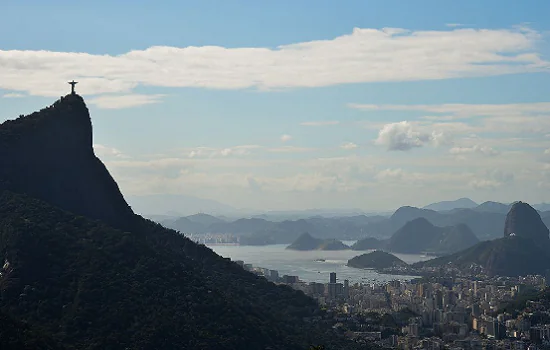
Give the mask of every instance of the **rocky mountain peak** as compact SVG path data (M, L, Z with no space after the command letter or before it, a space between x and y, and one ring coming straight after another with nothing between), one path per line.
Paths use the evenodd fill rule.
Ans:
M28 195L48 202L68 211L95 219L99 219L115 225L133 214L119 190L118 186L100 160L95 156L92 145L92 125L88 109L82 97L75 94L62 97L52 105L34 113L0 124L0 190L7 190Z
M549 239L549 230L543 222L538 212L527 203L519 201L513 204L506 217L505 223L504 234L505 237L514 236L529 238L538 243L548 243Z

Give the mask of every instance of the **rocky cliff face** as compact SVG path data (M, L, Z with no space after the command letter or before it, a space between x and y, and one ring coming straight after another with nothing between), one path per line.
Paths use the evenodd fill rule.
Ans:
M7 121L0 125L0 190L10 190L44 200L68 211L95 219L99 219L115 225L125 220L133 214L120 192L118 186L99 159L94 154L92 144L92 126L88 110L82 98L78 95L66 95L51 106L27 116L22 116L15 120Z
M532 239L537 243L545 244L549 244L549 230L543 222L538 212L528 204L520 201L513 204L506 217L504 232L504 237L515 236Z

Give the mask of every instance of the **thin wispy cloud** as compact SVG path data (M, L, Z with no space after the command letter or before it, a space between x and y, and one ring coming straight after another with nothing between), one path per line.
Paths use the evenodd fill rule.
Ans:
M304 122L300 123L300 125L305 126L324 126L337 125L341 122L337 121L307 121L309 122Z
M450 117L459 118L469 118L477 116L517 115L522 114L550 113L550 102L537 102L535 103L496 104L445 104L423 105L386 105L366 104L350 103L347 107L369 111L385 110L392 111L418 111L432 113L437 113L446 114L440 118L449 119ZM429 116L424 118L438 119L438 116Z
M316 149L314 148L305 147L289 146L283 146L285 147L280 147L268 148L267 150L268 152L279 153L299 153L316 151Z
M24 50L0 50L0 89L24 91L32 95L57 96L67 89L66 79L79 79L79 93L86 94L120 93L129 94L137 86L212 88L219 89L234 89L257 88L263 90L302 87L317 87L349 83L409 81L488 76L532 72L549 72L550 64L540 57L536 44L542 37L540 33L526 27L516 27L509 29L477 29L457 28L439 31L416 31L400 28L355 28L351 33L330 39L295 43L272 48L256 47L227 48L220 46L185 47L153 46L143 50L135 50L118 55L101 55L86 53ZM132 105L110 98L103 105Z
M287 134L283 134L280 138L281 141L283 142L287 142L291 140L292 138L292 136Z
M487 156L494 156L500 154L500 152L491 147L487 146L473 145L475 146L469 147L455 147L451 148L449 152L452 154L458 154L456 155L465 154L476 154L474 153L481 154Z
M1 96L4 98L22 98L26 96L26 95L19 93L8 93Z
M151 104L159 103L164 95L155 95L133 94L129 94L127 95L105 95L93 98L89 100L89 103L103 109L120 109L136 107Z
M368 112L385 111L416 112L425 112L431 115L419 117L417 121L411 122L421 128L428 127L451 133L478 133L482 132L525 133L547 134L550 129L550 102L539 102L535 103L497 104L445 104L423 105L380 105L351 103L348 107Z
M262 149L263 147L259 145L239 145L237 146L220 148L210 147L196 147L184 150L183 151L184 154L187 154L188 158L207 158L228 157L232 157L247 156L252 154L254 150Z
M346 142L341 145L340 148L347 150L352 150L358 148L358 145L352 142Z
M127 158L127 156L125 155L119 150L115 148L100 144L93 144L93 148L95 153L100 157L110 157L123 158Z

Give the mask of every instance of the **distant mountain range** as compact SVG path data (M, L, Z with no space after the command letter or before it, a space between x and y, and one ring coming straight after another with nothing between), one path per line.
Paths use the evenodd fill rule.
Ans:
M479 270L489 275L495 275L514 276L532 274L545 274L550 268L550 255L549 251L550 245L549 231L538 212L526 203L518 202L512 205L506 217L502 238L494 240L482 242L467 249L454 254L414 264L413 267L454 267L464 270Z
M450 201L444 201L433 203L423 207L423 209L426 209L438 211L447 211L455 209L471 209L477 207L478 205L477 203L468 198L461 198L456 200Z
M313 217L323 217L328 218L358 216L363 215L370 216L390 216L393 211L366 211L356 208L316 208L300 210L278 210L264 211L255 209L239 208L214 200L189 195L175 194L157 194L153 195L135 195L125 196L134 211L154 220L182 217L200 213L204 213L219 217L223 216L232 221L243 217L263 219L269 221L280 221L306 219ZM480 211L496 212L505 214L512 204L489 201L479 204L468 198L460 198L456 200L450 200L432 203L420 208L441 212L450 211L458 209L473 209ZM550 204L546 203L533 204L534 208L542 212L550 210Z
M189 234L230 234L241 238L241 244L289 244L299 237L303 233L307 232L321 239L335 238L341 240L349 240L362 239L368 237L384 240L390 237L410 221L420 218L424 218L434 226L443 227L452 227L462 224L466 225L479 240L488 240L501 237L504 227L506 214L512 205L493 202L485 202L472 209L456 209L445 211L438 211L407 206L401 207L388 217L379 215L371 216L363 215L332 217L326 217L316 216L303 219L278 221L255 217L233 219L202 214L159 220L164 226ZM544 222L550 225L550 211L540 213ZM371 240L372 247L367 249L378 248L377 243Z
M472 246L479 242L477 238L467 225L463 224L459 224L454 226L440 227L432 225L427 219L422 217L411 220L398 230L388 240L380 240L370 237L357 241L351 248L357 250L382 249L388 251L398 253L409 254L432 253L430 254L444 255L456 252Z
M357 242L353 248L370 249L374 247L401 253L415 253L428 246L437 247L442 246L456 252L441 257L408 265L394 256L386 252L376 251L354 257L348 261L348 266L360 268L373 268L381 270L394 267L402 267L407 268L408 273L432 273L436 271L444 271L448 273L450 268L466 275L511 276L523 276L533 274L541 274L546 275L550 270L550 243L549 230L543 221L539 212L528 204L520 201L512 204L505 218L505 223L502 233L502 238L475 243L475 237L465 224L461 224L453 228L436 228L423 218L413 220L407 223L389 239L384 241L369 238ZM484 207L499 208L492 203Z
M322 217L313 217L306 219L278 221L270 221L260 218L242 218L232 221L228 221L206 214L200 214L200 216L190 216L161 221L164 226L189 234L203 234L207 233L218 234L231 234L241 238L241 242L249 242L254 237L254 244L288 244L292 242L305 232L309 232L316 237L323 239L336 238L341 240L361 238L365 236L364 228L370 223L387 219L380 216L368 217L364 215L328 218Z
M506 211L504 206L484 203L477 207L472 209L456 209L449 211L441 212L425 209L421 209L413 207L401 207L389 218L370 223L362 229L368 236L385 238L390 236L406 223L414 219L422 217L427 219L431 223L436 226L446 227L461 224L466 224L480 240L489 240L501 237L503 233L506 214L510 207L506 205ZM541 215L546 224L550 223L550 212L542 212Z

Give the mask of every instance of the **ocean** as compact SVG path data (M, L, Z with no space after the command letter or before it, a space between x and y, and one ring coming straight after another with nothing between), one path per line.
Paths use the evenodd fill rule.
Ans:
M259 246L221 245L207 245L218 254L233 261L241 260L256 267L260 267L279 271L279 276L286 275L298 276L301 281L310 282L328 283L330 272L336 272L338 281L349 280L351 284L356 283L374 283L379 284L395 280L406 281L417 276L403 276L380 274L372 270L351 268L346 266L347 261L353 257L365 253L351 250L331 251L302 251L286 250L286 244ZM393 254L405 262L410 263L426 260L431 258L421 255ZM316 259L323 259L326 261L316 261ZM343 242L349 244L354 242Z

